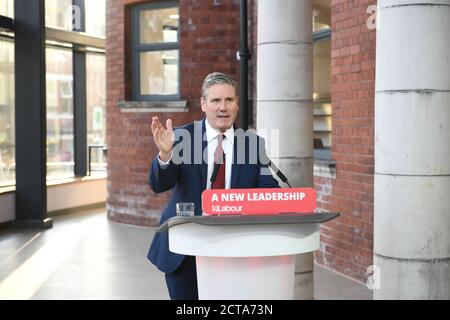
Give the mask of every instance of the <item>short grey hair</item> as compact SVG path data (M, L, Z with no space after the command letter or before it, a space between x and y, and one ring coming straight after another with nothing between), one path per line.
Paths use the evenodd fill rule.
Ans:
M208 74L204 80L202 87L202 96L205 100L207 97L208 90L212 85L219 84L228 84L234 87L236 95L237 95L236 81L232 79L232 77L224 73L219 72L216 72Z

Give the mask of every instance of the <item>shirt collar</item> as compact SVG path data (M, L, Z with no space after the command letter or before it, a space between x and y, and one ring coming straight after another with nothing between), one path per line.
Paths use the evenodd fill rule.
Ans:
M206 118L205 119L206 136L208 144L210 142L217 137L221 133L213 128L211 126ZM234 127L232 126L228 129L227 129L225 133L223 133L228 140L232 142L234 138Z

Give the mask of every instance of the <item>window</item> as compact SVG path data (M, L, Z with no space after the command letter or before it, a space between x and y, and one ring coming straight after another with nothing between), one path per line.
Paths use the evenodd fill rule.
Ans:
M70 37L57 40L68 43L52 42L47 41L48 46L46 54L47 58L46 72L47 86L47 180L71 177L75 176L75 161L81 161L77 165L77 174L84 175L81 162L83 158L82 150L87 149L89 144L105 144L105 76L106 70L104 53L100 50L89 48L74 48L70 43ZM46 0L46 26L71 32L76 31L84 32L94 37L105 37L105 16L106 0L81 0L77 1L67 0ZM86 115L87 129L86 136L80 136L81 132L74 133L74 123L75 107L81 119ZM86 83L86 103L83 102L83 94L78 91L74 92L74 84L75 80ZM105 168L105 160L100 154L92 160ZM75 106L75 99L81 97L81 101ZM76 152L80 152L81 157L75 160ZM78 88L84 88L83 84ZM77 144L78 149L74 150Z
M14 82L14 42L5 38L0 38L0 187L14 185L15 183L15 119L14 100L15 95Z
M135 6L132 11L133 31L132 43L133 51L133 99L138 101L149 100L179 100L179 17L178 2L171 1L162 3L154 3Z
M332 118L331 91L331 39L330 18L331 20L330 8L317 2L314 7L313 16L314 43L313 50L314 54L313 58L314 68L314 157L317 159L330 159L331 140Z
M52 179L65 178L74 176L74 165L73 102L73 90L72 51L65 49L47 47L46 52L46 75L47 97L47 178Z
M88 53L86 56L86 83L88 83L87 90L87 140L88 146L98 146L106 144L106 60L103 54ZM106 162L105 155L102 148L92 148L91 161L91 171L101 171L106 169Z
M71 42L73 37L66 33L61 33L60 38L55 38L49 35L47 39L46 58L47 139L46 143L47 159L47 180L62 178L73 177L75 165L75 140L80 149L87 148L86 144L104 144L106 133L105 61L104 48L98 47L92 49L92 42L78 43L76 48ZM0 33L0 187L15 185L16 158L15 131L14 31L7 32L3 29ZM83 0L45 0L45 19L46 27L59 29L71 32L77 21L72 14L79 14L78 18L85 19L85 32L94 37L105 37L105 0L84 0L86 6L74 7L72 3L82 3ZM77 108L86 114L87 122L87 129L74 135L74 98L83 95L74 85L75 79L82 82L86 82L86 103L81 99ZM14 17L14 0L0 0L0 16ZM101 151L99 155L94 155L93 162L104 168L106 164L106 160ZM9 29L10 19L3 19L0 28ZM75 73L74 65L78 66ZM20 86L26 87L26 82ZM79 88L85 88L81 84ZM81 162L87 160L76 160Z
M6 16L12 18L14 17L14 0L1 0L0 3L0 15Z
M73 11L72 4L72 0L45 0L45 23L47 27L55 28L64 30L68 31L72 31L73 26L72 11Z
M85 5L86 27L86 33L93 36L101 37L105 37L106 33L105 28L106 17L105 6L106 5L105 0L85 0Z

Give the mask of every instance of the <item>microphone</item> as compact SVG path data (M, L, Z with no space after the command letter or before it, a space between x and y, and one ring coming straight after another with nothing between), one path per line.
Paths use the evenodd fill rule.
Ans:
M220 164L219 163L215 163L214 166L214 168L210 179L211 185L211 187L214 183L217 177L220 166Z
M288 181L288 179L286 177L276 165L275 165L270 159L268 164L271 169L275 172L282 182L286 183L289 187L289 188L293 188L292 187Z
M292 187L288 181L287 177L283 174L280 170L270 159L265 153L261 156L263 161L262 163L267 163L268 165L275 173L280 179L280 180L285 183L290 187L288 188L292 188Z

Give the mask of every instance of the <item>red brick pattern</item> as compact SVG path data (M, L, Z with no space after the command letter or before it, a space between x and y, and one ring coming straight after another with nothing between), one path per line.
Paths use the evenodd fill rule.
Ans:
M373 207L374 151L374 102L376 31L367 28L367 21L371 15L366 11L370 5L376 4L375 0L332 0L332 104L333 108L332 125L332 157L336 162L337 179L315 178L315 186L318 191L318 205L322 210L342 212L342 216L328 223L321 228L321 248L316 254L316 262L360 281L366 281L366 268L372 264L373 250Z
M227 72L238 80L239 72L239 64L236 60L236 52L239 48L239 2L234 0L180 0L180 22L181 26L180 39L180 88L182 99L187 101L188 113L123 113L118 106L118 102L131 99L131 48L130 7L135 4L150 2L151 1L121 0L107 0L107 43L106 48L107 70L107 133L108 155L108 187L107 210L109 219L120 222L140 225L153 226L158 223L161 211L168 199L169 193L157 195L153 193L147 183L147 175L152 158L156 155L157 150L152 139L150 127L152 116L158 115L163 122L168 118L172 118L175 127L203 117L200 106L201 85L204 78L208 73L215 71Z

